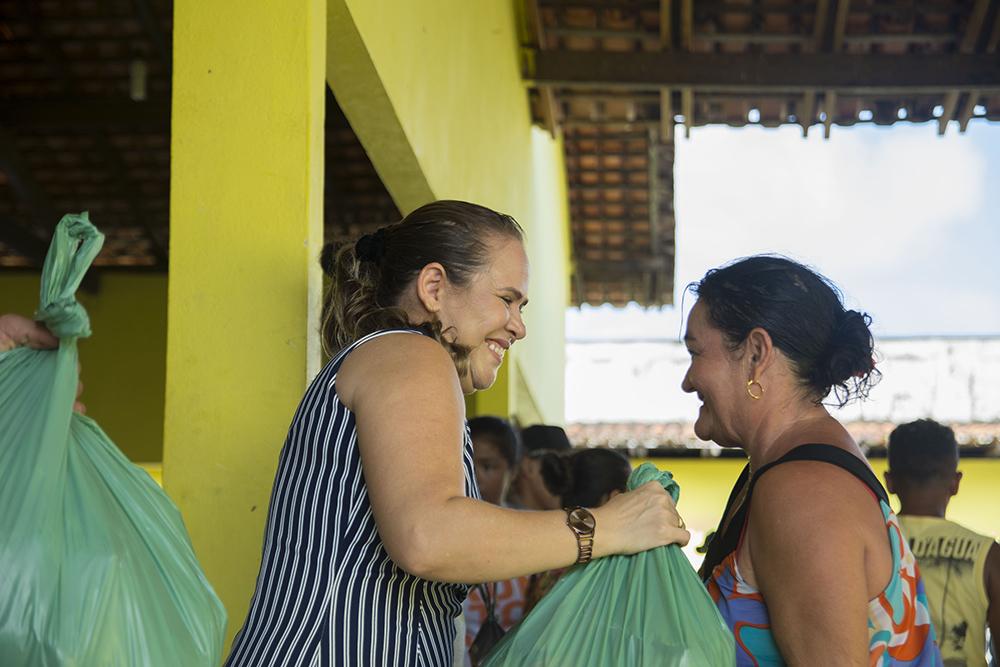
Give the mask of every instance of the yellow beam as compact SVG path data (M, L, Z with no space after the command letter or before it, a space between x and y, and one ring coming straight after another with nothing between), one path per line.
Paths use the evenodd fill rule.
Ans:
M286 0L282 2L233 3L178 0L174 3L170 255L163 482L166 490L180 507L202 565L229 612L228 641L243 622L258 570L264 522L277 458L293 412L320 360L317 332L320 278L317 259L322 241L326 0Z

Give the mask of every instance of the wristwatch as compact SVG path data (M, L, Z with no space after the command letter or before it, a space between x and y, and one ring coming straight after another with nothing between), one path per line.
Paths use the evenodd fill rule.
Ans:
M593 546L596 524L594 516L588 509L578 506L571 508L566 508L567 516L566 524L574 534L578 545L578 557L576 563L581 564L589 562L592 558Z

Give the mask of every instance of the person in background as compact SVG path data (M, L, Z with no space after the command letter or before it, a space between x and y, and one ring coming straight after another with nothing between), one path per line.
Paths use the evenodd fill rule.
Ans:
M737 664L928 666L941 665L915 557L899 538L899 526L886 494L855 441L823 403L832 392L839 406L865 394L876 378L869 316L844 308L839 291L828 280L804 266L781 256L754 256L711 270L692 288L698 298L689 315L684 339L691 359L681 387L702 401L693 430L700 439L744 450L750 461L737 481L701 570L711 595L736 638Z
M558 496L562 507L572 506L601 507L613 497L625 491L632 467L627 457L615 450L599 448L587 448L558 453L550 452L540 457L541 475L549 492Z
M594 448L557 452L544 452L539 457L540 474L549 494L558 497L560 506L565 507L581 506L594 508L599 507L626 490L632 467L627 457L616 451L608 449ZM525 604L525 615L530 612L568 570L565 566L530 576Z
M543 478L541 469L543 457L550 452L567 452L571 450L571 444L565 431L559 426L537 424L521 430L521 437L524 453L513 480L509 495L509 502L512 507L523 509L542 510L552 510L564 507L561 503L558 493L553 493L546 484Z
M521 444L517 432L507 420L493 416L482 416L469 419L469 429L473 447L473 457L477 481L484 501L500 506L506 506L508 490L521 456ZM525 596L529 580L527 576L473 586L463 606L465 621L464 647L466 652L475 639L487 615L486 599L490 598L494 605L495 619L503 630L507 631L519 622L523 616Z
M522 429L521 436L524 450L529 453L542 450L551 451L568 451L572 449L571 443L564 429L558 426L552 425L537 424Z
M506 506L509 490L521 458L521 446L520 439L516 431L507 420L493 416L480 416L469 420L470 435L473 443L473 455L477 480L483 500L497 506Z
M928 418L897 426L890 435L888 445L888 469L885 474L886 488L899 497L901 508L899 515L904 534L918 562L925 582L930 611L946 666L985 666L987 651L991 647L994 662L1000 651L1000 545L991 537L979 534L945 518L949 501L958 493L962 475L958 469L959 449L952 429ZM987 626L992 634L992 647L986 646L985 638Z

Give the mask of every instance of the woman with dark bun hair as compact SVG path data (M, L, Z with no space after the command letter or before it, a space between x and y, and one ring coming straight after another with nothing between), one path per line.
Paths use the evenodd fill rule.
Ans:
M631 462L622 454L611 449L589 448L557 451L535 452L539 465L539 474L546 491L556 499L557 506L564 507L580 506L593 508L600 507L616 496L626 491L628 479L632 470ZM525 615L530 612L570 568L558 568L530 576L524 606Z
M702 401L694 431L699 438L746 451L750 461L736 483L700 573L736 638L738 665L941 665L918 569L884 491L854 440L823 403L832 394L838 407L865 395L879 375L874 366L873 342L868 315L844 308L839 291L828 280L800 264L779 256L753 256L710 271L692 288L698 299L690 313L685 339L692 360L681 387Z
M527 302L528 266L520 228L511 217L467 202L443 201L422 206L401 221L339 248L325 247L322 262L331 282L326 296L322 335L331 360L312 382L295 415L280 456L268 514L261 567L247 619L235 640L227 665L443 666L452 664L455 624L470 583L502 580L616 553L631 553L690 539L667 493L655 482L619 496L601 508L526 512L494 506L479 500L463 395L492 386L508 349L527 334L521 311Z
M618 494L625 491L632 468L628 458L613 449L587 448L556 452L547 452L541 456L541 476L548 490L559 498L561 507L573 506L599 507Z

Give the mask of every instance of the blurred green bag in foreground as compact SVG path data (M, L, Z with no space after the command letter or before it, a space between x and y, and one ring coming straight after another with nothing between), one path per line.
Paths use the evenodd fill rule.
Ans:
M138 667L142 666L215 667L220 662L226 622L225 610L200 569L178 510L146 472L130 463L92 419L72 412L78 380L76 339L90 335L88 316L74 294L104 238L84 215L64 217L58 226L43 269L40 307L36 315L61 340L58 350L14 349L0 354L0 666Z
M723 667L735 664L734 639L701 581L678 546L670 545L631 556L610 556L574 568L565 574L523 621L500 642L483 664L489 667ZM680 490L670 473L661 473L653 464L645 463L633 472L627 484L630 490L657 479L676 501Z

